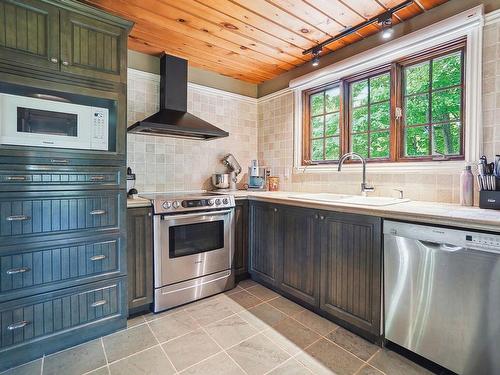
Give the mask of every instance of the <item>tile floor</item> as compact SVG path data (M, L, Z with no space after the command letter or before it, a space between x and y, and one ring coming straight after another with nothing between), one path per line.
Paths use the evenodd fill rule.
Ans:
M268 289L250 280L245 280L229 292L159 314L147 314L129 320L127 329L40 359L7 371L2 375L71 375L90 374L94 375L189 374L218 375L249 374L298 375L315 374L400 375L425 374L429 372L395 353L375 346L331 322L322 318Z

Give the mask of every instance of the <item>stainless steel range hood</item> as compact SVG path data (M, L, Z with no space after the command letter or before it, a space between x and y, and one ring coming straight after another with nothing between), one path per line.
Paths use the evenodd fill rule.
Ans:
M177 57L165 54L161 57L160 66L161 71L160 92L160 111L141 121L139 121L129 127L128 132L133 133L160 136L205 140L209 140L223 137L227 137L229 133L187 112L187 61Z

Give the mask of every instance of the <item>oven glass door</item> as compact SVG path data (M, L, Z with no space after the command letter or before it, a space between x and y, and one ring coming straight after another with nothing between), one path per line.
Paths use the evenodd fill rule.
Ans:
M155 216L155 286L160 287L230 269L233 255L233 210L193 213L177 215Z

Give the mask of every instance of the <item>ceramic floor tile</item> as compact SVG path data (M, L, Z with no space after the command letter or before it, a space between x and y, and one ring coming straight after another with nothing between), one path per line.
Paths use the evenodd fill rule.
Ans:
M184 312L180 312L178 313L169 315L153 321L149 322L150 328L158 340L162 343L171 339L178 337L196 329L200 327L199 325L191 316Z
M247 311L256 318L269 327L271 327L277 324L283 320L287 318L287 316L277 309L266 303L255 306Z
M369 362L369 364L380 370L385 373L393 375L409 375L432 374L430 372L411 361L405 358L394 352L387 350L383 349L378 352Z
M140 315L135 317L127 319L127 328L130 328L146 322L144 315Z
M8 370L4 372L1 372L1 375L39 375L41 371L42 359L38 359L38 360L33 361L17 367Z
M120 331L114 334L104 337L103 338L104 346L108 360L110 363L135 353L153 346L157 344L157 342L148 326L144 324L126 330Z
M309 310L305 310L293 316L293 318L297 320L304 325L322 335L326 335L339 327L334 323L314 313Z
M283 297L279 297L271 300L268 303L279 310L288 315L291 316L295 315L304 310L305 309L301 306Z
M225 298L229 298L235 308L232 308L232 310L237 310L234 312L238 312L242 310L251 308L263 302L262 300L251 294L243 290L243 291L229 295Z
M210 336L201 329L197 330L163 344L163 348L174 365L177 370L180 371L199 362L220 351L220 348Z
M217 299L212 299L204 303L191 306L189 306L184 310L201 325L204 326L225 318L236 313L230 308L230 304L226 302L221 298L215 298Z
M266 301L279 297L279 294L261 285L258 285L247 288L247 291L252 294L264 301Z
M201 362L189 368L182 372L182 374L191 375L246 375L237 364L225 353L222 352Z
M146 321L151 321L170 315L184 310L184 306L179 306L181 307L174 308L164 311L157 313L150 313L143 315Z
M238 343L259 332L256 329L238 315L234 315L205 327L206 330L213 339L221 346L225 349Z
M229 295L243 291L244 289L238 285L232 289L229 290L223 293L226 295Z
M238 284L238 286L244 289L246 289L250 287L259 285L261 285L251 279L246 279L241 281Z
M140 352L116 362L110 365L111 375L168 375L173 374L176 372L172 365L160 347L158 346Z
M110 370L109 370L108 366L103 366L105 367L102 367L87 373L84 375L108 375L110 374Z
M81 345L45 357L43 368L43 375L58 375L63 373L69 375L79 375L106 365L106 360L100 338Z
M296 359L315 373L319 371L316 367L322 370L328 369L338 375L351 375L361 368L364 363L360 360L335 344L323 338L306 349L304 353L299 354Z
M313 373L297 361L293 359L290 359L272 371L267 374L271 375L313 375Z
M384 375L382 372L373 367L369 365L365 365L354 375Z
M271 370L287 360L290 356L270 340L262 334L259 334L231 348L226 352L237 362L242 369L250 375L256 375L263 374Z
M291 318L287 318L279 323L272 328L285 339L296 345L299 348L303 349L319 339L321 335L319 335L310 329L299 323Z
M379 350L378 346L374 345L353 333L341 327L340 327L333 332L332 332L326 336L327 338L363 360L367 361Z

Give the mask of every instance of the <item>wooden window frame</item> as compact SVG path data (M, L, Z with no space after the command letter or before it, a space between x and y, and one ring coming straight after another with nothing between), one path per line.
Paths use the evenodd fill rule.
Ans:
M415 54L400 58L393 62L319 86L306 90L302 92L302 153L301 166L316 165L328 165L337 164L338 160L311 161L311 152L310 95L336 87L339 87L339 114L340 118L339 125L339 149L340 155L350 151L351 137L351 116L349 87L351 83L389 72L391 81L390 96L390 147L389 158L371 158L366 161L370 163L400 163L465 160L465 102L466 94L465 75L467 46L465 37ZM461 50L461 66L462 70L461 85L452 87L461 87L461 91L461 155L447 155L443 158L434 155L411 157L404 157L404 128L403 124L404 112L403 102L404 98L403 87L403 68L431 59L435 59ZM396 108L401 108L402 118L396 118ZM356 160L348 160L349 163L360 163Z
M333 88L339 88L339 151L342 156L343 148L343 140L345 136L345 130L343 124L344 112L343 101L343 86L339 80L334 82L319 86L302 92L302 100L304 111L303 110L302 133L303 137L302 148L302 165L334 164L336 160L326 160L312 161L311 154L311 134L310 97L316 93L326 91Z
M466 39L460 39L443 46L438 47L398 60L398 66L399 72L398 77L400 84L400 89L397 96L397 107L401 108L402 116L398 123L398 140L397 157L396 161L400 162L427 161L436 161L465 160L465 99L466 95L465 76ZM455 52L461 52L461 84L448 87L450 88L457 87L461 87L461 105L460 109L461 125L460 139L461 155L447 155L443 157L433 155L410 157L404 155L404 127L403 120L405 115L404 110L404 90L403 86L404 80L404 68L410 66L418 64L429 60L433 60L446 55L454 53ZM415 126L434 126L432 122L432 96L429 94L429 123ZM429 93L433 93L432 86L432 72L429 84ZM432 132L429 140L432 149Z

